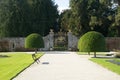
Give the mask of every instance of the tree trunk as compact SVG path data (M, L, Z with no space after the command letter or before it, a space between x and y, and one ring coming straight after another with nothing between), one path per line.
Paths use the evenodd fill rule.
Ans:
M37 54L37 49L35 49L35 54Z
M90 52L88 52L88 55L90 55Z
M94 52L94 56L96 59L96 52Z

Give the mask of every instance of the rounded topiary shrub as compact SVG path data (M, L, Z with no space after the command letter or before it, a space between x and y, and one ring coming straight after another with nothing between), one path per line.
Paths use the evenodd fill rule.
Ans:
M25 48L30 48L34 49L43 48L44 47L44 43L43 39L39 34L35 33L28 35L25 40Z
M99 32L91 31L89 32L88 32L85 34L79 39L78 46L79 51L84 52L101 52L106 51L106 45L104 36L100 33ZM96 55L95 56L96 58Z

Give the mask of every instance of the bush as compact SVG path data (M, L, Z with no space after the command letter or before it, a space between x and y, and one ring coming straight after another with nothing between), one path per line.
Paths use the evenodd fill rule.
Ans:
M55 46L57 47L54 47L54 50L61 51L63 51L67 50L67 47L62 46L64 47Z
M106 51L105 37L104 39L104 37L101 33L93 31L91 31L85 34L79 39L78 46L79 51L83 52L101 52ZM97 53L95 53L95 54L96 54ZM96 55L95 56L96 58Z
M35 33L31 34L28 36L27 37L25 40L25 48L29 48L34 49L43 48L44 47L44 43L43 39L39 34Z

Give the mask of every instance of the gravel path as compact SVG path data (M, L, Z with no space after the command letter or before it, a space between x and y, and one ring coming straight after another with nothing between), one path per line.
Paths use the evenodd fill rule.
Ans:
M118 75L98 65L88 60L88 58L83 56L79 56L73 52L46 52L46 54L40 59L41 63L39 64L34 63L36 64L34 64L19 75L15 78L12 80L120 80L120 75Z

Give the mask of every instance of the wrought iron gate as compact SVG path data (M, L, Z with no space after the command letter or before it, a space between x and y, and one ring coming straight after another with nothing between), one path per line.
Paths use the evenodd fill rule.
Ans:
M54 34L54 50L61 51L67 50L68 46L68 40L67 33L61 31L59 32Z

